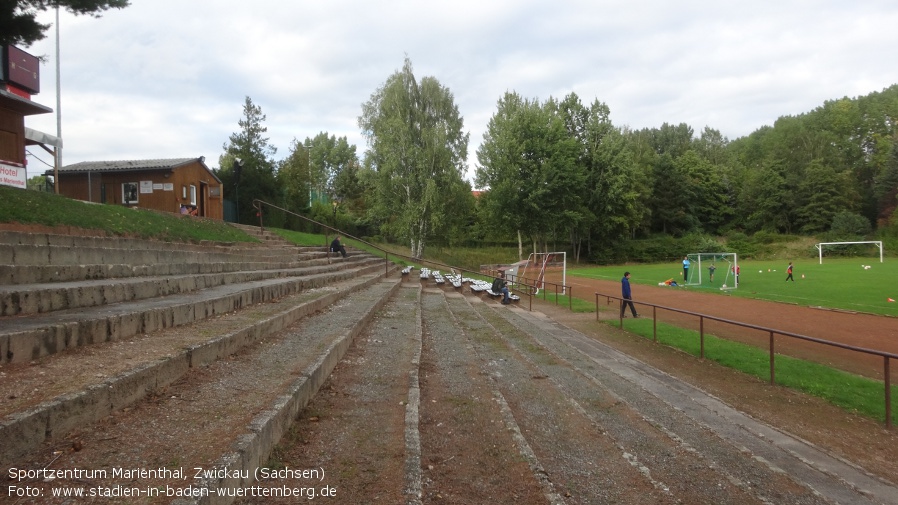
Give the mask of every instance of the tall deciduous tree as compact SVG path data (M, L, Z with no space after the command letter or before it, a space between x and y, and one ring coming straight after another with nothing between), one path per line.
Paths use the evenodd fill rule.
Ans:
M35 42L44 38L46 31L51 25L38 23L36 19L38 12L47 10L58 6L77 15L89 15L98 16L102 12L112 8L122 9L130 4L129 0L1 0L0 5L0 46L11 45L21 45L28 46Z
M286 208L295 211L308 209L311 204L310 200L311 190L311 173L308 150L298 139L294 138L291 143L287 157L280 161L278 165L277 177L282 189L287 204Z
M641 220L643 211L637 204L639 181L630 152L626 148L625 139L612 123L608 106L596 99L588 108L582 104L576 94L571 93L560 103L569 134L575 139L580 147L579 167L583 172L585 182L582 186L583 216L580 228L571 228L577 234L571 237L575 260L579 259L580 232L586 237L591 251L593 238L598 244L613 245L627 236L630 230Z
M434 77L424 77L419 83L414 75L411 61L406 58L402 69L391 75L363 106L359 124L368 142L367 158L377 173L377 189L374 212L387 232L409 242L412 257L421 258L428 239L444 227L448 219L458 217L448 215L448 205L467 185L463 183L469 135L463 131L464 125L451 92Z
M580 149L576 139L568 133L558 102L551 99L542 105L537 101L522 100L516 93L507 93L499 103L497 112L490 121L478 154L479 165L476 175L476 182L480 187L489 188L484 201L486 213L503 224L506 232L519 232L519 253L522 234L530 238L535 251L547 243L552 234L567 232L584 220L583 198L585 173L578 164Z
M338 138L334 135L330 135L326 132L321 132L312 139L306 138L304 144L307 148L311 164L311 171L312 183L316 192L321 196L326 195L331 198L341 198L345 196L337 184L337 179L344 170L348 168L358 169L359 164L355 145L350 145L345 136Z

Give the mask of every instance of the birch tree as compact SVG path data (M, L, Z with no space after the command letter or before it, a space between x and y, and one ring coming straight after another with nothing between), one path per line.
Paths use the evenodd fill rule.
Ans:
M447 223L458 217L449 214L449 203L469 187L464 181L469 134L463 131L463 122L451 92L434 77L424 77L419 83L414 75L411 61L406 57L403 68L391 75L363 106L359 124L367 141L366 162L377 172L375 201L372 213L386 233L409 243L412 257L421 258L429 238L448 229Z

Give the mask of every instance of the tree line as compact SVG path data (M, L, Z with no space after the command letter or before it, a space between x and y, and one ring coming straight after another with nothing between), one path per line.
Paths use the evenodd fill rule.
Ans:
M358 124L368 144L361 158L352 144L325 132L292 142L287 157L273 162L274 149L265 137L264 114L247 96L239 131L224 145L218 173L231 197L238 199L239 221L254 222L255 211L249 204L252 198L267 200L330 223L334 218L343 230L407 244L413 257L421 257L426 246L516 242L521 252L562 248L590 260L615 254L628 240L664 236L772 233L820 235L836 240L858 240L875 233L898 236L898 223L893 219L898 202L898 84L862 97L831 100L807 113L786 117L732 142L709 125L697 133L685 122L638 130L613 124L609 107L597 99L586 105L574 92L560 98L528 98L511 91L500 97L477 152L473 183L483 190L476 199L466 175L469 136L451 91L433 77L416 78L409 58L363 105Z

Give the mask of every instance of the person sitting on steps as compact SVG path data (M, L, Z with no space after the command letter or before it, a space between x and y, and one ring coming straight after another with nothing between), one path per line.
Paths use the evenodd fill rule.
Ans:
M340 240L340 235L337 235L330 245L330 252L340 252L343 258L347 258L347 254L345 248L342 244Z
M501 303L506 305L510 303L510 296L508 287L504 277L505 276L503 271L499 271L499 276L494 279L491 289L492 292L497 294L501 293L503 295L503 299Z

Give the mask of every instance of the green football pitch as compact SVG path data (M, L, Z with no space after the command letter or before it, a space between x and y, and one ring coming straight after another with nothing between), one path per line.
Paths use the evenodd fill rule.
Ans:
M568 269L568 276L619 281L625 271L631 271L631 284L657 285L669 279L675 279L680 285L678 289L791 303L807 306L817 306L886 315L898 316L898 300L898 287L898 261L888 258L881 264L878 258L824 259L822 266L816 259L794 260L793 282L786 282L788 261L739 261L740 272L738 290L720 290L725 282L731 287L733 283L732 271L728 279L726 273L730 268L726 261L717 261L713 284L708 279L707 261L702 263L702 285L682 286L682 263L639 264ZM698 266L693 262L692 269ZM694 270L689 277L696 275Z

